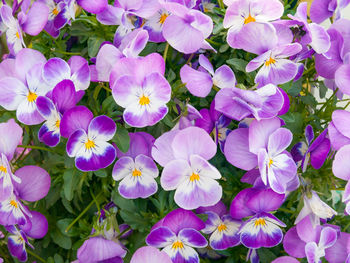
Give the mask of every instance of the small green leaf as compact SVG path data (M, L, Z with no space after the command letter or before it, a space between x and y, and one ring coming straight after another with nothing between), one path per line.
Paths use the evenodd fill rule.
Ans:
M104 39L97 37L90 37L87 42L88 44L88 55L91 57L95 57L97 54L101 45L104 40Z
M113 139L112 138L112 142L115 142L120 151L124 152L124 153L128 151L130 143L130 138L127 129L122 126L122 125L118 123L117 126L117 130L115 135Z
M94 171L94 173L95 175L102 178L109 176L108 175L105 169L100 169L102 170Z
M71 239L69 237L65 236L56 228L55 231L51 232L50 235L54 243L55 243L59 246L67 250L71 248L72 244Z
M63 186L64 194L67 200L70 201L73 199L75 190L77 185L78 185L79 180L79 176L76 175L75 172L77 170L73 169L69 169L65 171L63 176L64 184Z
M244 72L246 72L246 70L245 69L248 63L248 62L242 59L237 58L234 58L230 59L226 61L227 63L228 64L232 66L234 71L236 70Z

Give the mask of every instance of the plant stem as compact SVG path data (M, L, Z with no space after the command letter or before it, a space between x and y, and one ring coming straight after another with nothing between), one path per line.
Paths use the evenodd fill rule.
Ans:
M88 211L95 202L95 200L92 200L86 208L80 213L76 219L72 221L72 222L65 230L65 232L68 232L77 221ZM102 193L101 191L96 197L95 199L97 200L97 199Z
M31 145L19 145L16 147L24 148L33 149L42 150L50 152L55 153L55 151L49 148L39 146Z
M166 63L167 56L169 48L169 44L167 41L163 55L164 63Z
M27 249L27 253L40 261L46 263L46 261L42 258L33 252L31 250Z
M226 8L224 6L223 0L218 0L218 4L221 9L222 9Z

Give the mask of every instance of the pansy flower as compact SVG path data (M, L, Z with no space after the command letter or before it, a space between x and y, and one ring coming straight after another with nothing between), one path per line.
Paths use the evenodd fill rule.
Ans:
M46 61L45 57L38 51L31 49L23 49L18 53L14 62L14 76L4 77L0 79L0 91L3 95L0 99L0 105L8 110L16 110L17 119L21 122L27 125L35 125L40 123L44 120L37 110L36 100L38 96L45 96L50 91L50 87L46 85L42 78L42 70L43 66Z
M108 4L108 0L77 0L77 4L81 6L82 8L88 12L95 14L96 14L100 13L106 9Z
M122 58L115 66L110 77L110 83L112 90L112 94L117 104L125 109L123 116L124 121L131 126L138 127L152 126L164 118L168 111L166 104L170 99L171 92L171 88L168 82L164 77L165 65L163 58L158 53L153 53L145 57L133 58Z
M301 160L302 171L305 172L310 160L311 166L315 169L319 169L321 168L329 153L330 149L330 141L327 137L328 129L325 129L314 141L314 134L313 129L311 125L307 125L305 129L305 133L306 143L300 142L293 146L291 152L293 156L293 159L297 162Z
M140 132L138 133L130 134L130 144L128 153L121 156L115 164L112 175L114 180L120 181L118 188L119 193L125 198L135 199L136 198L146 198L157 192L158 186L157 182L155 180L159 173L158 169L150 155L150 151L153 144L149 143L150 136L153 142L154 138L150 135Z
M262 247L273 247L279 244L283 238L283 233L280 227L285 227L286 225L272 214L270 212L278 209L284 201L284 195L276 193L270 189L259 189L249 188L241 191L234 199L231 204L230 211L232 218L239 219L251 216L248 220L244 222L238 233L240 236L240 240L243 245L249 248L256 249Z
M93 118L93 113L84 106L77 106L67 111L66 111L61 120L61 135L65 137L69 137L66 148L68 156L75 157L75 161L76 167L82 171L95 171L107 167L115 160L116 154L115 148L107 142L112 139L116 131L116 125L112 119L104 115Z
M163 251L159 251L157 248L149 246L145 246L136 250L131 259L130 263L141 263L139 262L148 263L172 263L172 261L168 255Z
M222 89L225 88L230 88L234 87L236 83L236 79L234 74L232 70L229 66L225 65L220 66L215 72L212 65L209 61L202 53L199 57L199 63L200 67L197 71L186 64L181 68L180 73L181 81L186 84L187 88L192 95L200 97L206 97L210 92L213 86L214 85Z
M220 172L212 165L208 162L216 153L217 146L208 134L203 129L196 127L189 127L182 130L169 132L164 134L156 140L152 150L152 156L160 165L164 166L161 178L161 185L166 191L175 190L174 201L181 207L185 209L194 209L203 206L208 206L216 204L220 199L222 195L222 189L220 185L216 180L221 178Z
M310 19L314 22L320 24L327 19L333 17L335 14L335 18L338 19L341 17L341 13L342 9L343 9L350 4L350 1L346 0L315 0L311 3L310 10Z
M13 10L9 6L5 4L1 7L0 12L1 19L6 27L6 37L9 49L11 54L16 55L25 45L23 38L24 38L24 33L34 36L39 34L43 29L47 22L49 13L49 8L44 4L37 1L33 3L31 7L29 7L28 0L25 5L22 5L22 9L18 14L18 20L12 16L17 10L20 5L19 5Z
M166 9L162 8L160 8L155 14L147 19L143 27L143 29L147 30L149 34L149 41L158 43L166 41L162 33L164 23L167 18L170 14Z
M207 246L207 240L198 232L204 227L204 223L192 212L180 208L174 210L167 215L162 221L155 225L146 239L146 244L159 248L163 248L163 251L168 254L173 262L194 263L199 263L199 258L197 253L193 247L197 248L202 248Z

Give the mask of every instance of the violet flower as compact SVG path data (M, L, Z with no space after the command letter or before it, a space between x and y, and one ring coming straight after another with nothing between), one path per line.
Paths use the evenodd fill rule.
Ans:
M145 246L136 250L131 259L130 263L141 263L139 262L148 263L172 263L172 261L168 255L163 251L160 251L156 248L149 246Z
M159 171L150 154L153 143L151 145L148 139L155 141L152 136L141 132L139 133L130 134L130 146L127 154L123 154L115 164L112 172L113 180L120 181L118 188L119 193L125 198L131 199L140 198L146 198L156 193L158 189L158 185L154 178L158 177Z
M335 215L338 213L334 210L319 198L319 197L315 191L310 191L312 192L308 195L309 194L304 194L304 205L302 209L297 217L295 221L295 224L297 224L308 215L314 227L320 224L320 218L324 220L330 219Z
M173 262L195 263L199 263L199 258L197 252L192 248L195 247L202 248L207 246L207 240L201 235L199 231L204 228L204 224L193 212L184 210L180 208L172 211L155 227L151 231L146 240L146 244L159 248L163 248L163 251L168 254Z
M116 131L116 125L112 119L107 116L103 115L93 118L93 113L84 106L77 106L67 111L66 111L61 120L61 135L65 137L69 137L66 148L68 156L75 157L75 164L78 169L82 171L95 171L109 166L116 159L116 151L114 147L107 142L112 139Z
M222 114L218 111L215 108L215 100L211 103L209 111L208 109L201 109L200 112L202 118L198 118L195 123L197 127L198 127L202 128L208 132L208 134L212 134L214 139L214 142L219 145L222 152L223 152L226 139L231 130L226 127L231 123L231 119Z
M0 14L2 22L6 27L6 37L8 45L9 50L12 55L16 55L25 45L23 38L24 38L24 33L34 36L39 34L43 29L47 22L49 13L49 9L45 4L38 2L34 2L30 8L28 2L24 5L22 3L22 8L18 15L18 20L12 16L21 5L18 5L14 10L6 4L3 5L0 10Z
M305 129L305 133L306 143L300 142L293 146L291 152L293 156L293 159L297 162L301 160L302 171L305 172L310 160L311 166L315 169L320 169L325 161L329 153L330 149L330 140L326 137L329 129L325 129L313 142L314 136L313 129L311 125L307 125Z
M207 161L215 155L217 147L210 137L203 129L196 127L189 127L182 130L169 132L164 134L156 140L152 149L152 156L158 163L164 167L161 178L161 186L165 191L176 190L174 198L175 202L181 207L185 209L194 209L203 206L208 206L216 204L220 199L222 195L222 189L220 185L216 180L221 178L220 172Z
M46 61L45 57L38 51L31 49L22 49L17 55L14 63L11 63L13 69L6 69L9 71L16 72L4 77L0 78L0 91L3 95L0 99L0 105L8 110L16 110L17 119L21 122L28 125L33 125L41 123L44 119L38 112L36 104L36 100L38 96L45 96L50 89L44 82L42 78L42 70L43 66Z
M228 6L223 23L224 28L228 28L227 39L228 44L233 48L240 49L244 49L245 51L259 54L263 53L255 50L259 49L266 49L266 46L272 42L277 40L275 29L269 22L279 19L283 14L284 9L282 3L277 0L242 0L234 1L229 0L225 1ZM246 32L255 32L255 36L260 36L256 38L257 42L253 41L250 37L250 44L246 45L241 43L241 38L244 38L251 33Z
M327 19L333 17L335 13L336 20L337 19L339 19L341 15L341 10L345 8L350 2L349 0L315 0L311 3L310 12L310 19L314 22L319 24L326 20Z
M215 109L230 118L239 121L243 120L243 119L252 115L258 120L271 118L276 117L284 105L284 97L282 93L278 87L272 84L269 84L256 90L243 90L235 87L223 89L218 92L215 97Z
M234 87L236 83L236 79L234 74L232 70L229 66L225 65L220 66L215 72L212 65L209 61L202 53L199 57L199 63L200 67L197 71L186 64L181 68L180 73L181 81L186 84L186 87L192 95L199 97L206 97L210 92L213 86L214 85L222 89L225 88L230 88Z
M153 53L145 57L133 58L122 58L115 66L110 77L110 83L112 90L112 94L117 104L125 109L123 116L124 121L131 126L138 127L152 126L164 118L168 111L166 104L170 99L171 95L171 88L168 82L164 77L165 65L163 58L158 53Z
M106 9L108 4L108 0L77 0L77 4L81 6L82 8L88 12L95 14L96 14L100 13Z
M51 99L47 97L39 96L36 102L37 108L42 117L46 120L40 129L38 135L39 141L43 142L47 145L51 147L55 146L59 143L60 139L60 130L62 114L67 110L74 107L76 103L80 100L82 94L75 91L75 87L73 81L66 79L68 80L63 80L57 84L50 95Z
M281 121L277 118L258 121L254 119L248 128L239 128L231 132L227 138L224 150L225 156L231 164L239 168L247 171L253 169L258 166L261 178L264 184L270 186L276 193L285 193L287 189L287 185L296 179L297 168L295 163L286 149L292 141L292 134L287 128L281 128Z
M335 263L350 263L350 249L348 243L349 245L350 239L350 234L345 232L340 232L340 233L335 244L331 247L330 248L326 248L325 253L325 258L328 262Z
M162 34L164 22L171 13L166 10L167 9L161 8L155 13L155 14L147 19L143 27L143 29L147 30L149 34L149 41L157 43L164 42L166 41Z
M198 120L203 118L203 117L199 111L194 107L188 103L182 107L184 107L186 108L182 110L182 108L179 104L176 105L177 109L179 112L180 119L179 120L172 129L173 130L181 130L187 128L187 127L196 126L195 123Z
M325 249L332 247L336 243L337 239L337 230L330 226L322 226L318 225L314 228L309 217L306 217L301 221L294 227L288 230L285 236L283 243L284 248L287 253L293 257L302 258L306 257L308 262L309 263L319 263L321 258L325 256Z
M285 224L269 212L276 210L280 207L284 200L285 196L281 194L276 193L270 189L259 189L249 188L241 191L234 199L231 204L230 211L232 218L241 219L249 216L253 216L244 222L239 231L240 239L241 243L248 248L255 249L262 247L273 247L277 245L282 241L283 235L281 228L286 226Z

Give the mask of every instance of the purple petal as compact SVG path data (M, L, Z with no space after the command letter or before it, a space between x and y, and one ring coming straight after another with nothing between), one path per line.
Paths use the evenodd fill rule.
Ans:
M71 71L69 66L63 59L57 58L52 58L47 61L43 68L43 77L46 82L50 85L54 87L55 86L61 81L65 79L70 79L71 75Z
M146 238L146 244L152 246L160 248L164 247L170 244L171 244L172 241L176 239L176 235L174 233L170 228L163 226L161 227L159 227L151 231L151 232Z
M251 196L251 197L246 203L247 208L257 213L264 212L268 212L277 210L282 204L284 202L284 198L285 196L281 194L279 194L270 189L265 189L259 191L255 194Z
M233 130L227 137L224 149L224 153L226 158L228 162L237 167L241 169L247 170L251 170L257 166L257 156L249 151L249 128L240 128L239 129Z
M143 132L138 132L134 133L129 133L130 141L130 145L128 151L125 153L121 152L118 148L117 151L117 157L119 158L123 156L129 156L133 158L141 154L151 157L151 149L155 141L154 137L151 135L147 133Z
M320 169L325 161L329 153L330 149L330 140L326 138L325 138L320 145L310 153L310 158L311 164L314 169Z
M87 107L83 106L77 106L75 107L70 109L66 111L61 120L60 132L63 137L67 138L78 129L82 129L86 131L88 130L88 127L90 122L93 118L93 114Z
M76 100L76 95L74 83L70 80L63 80L56 85L52 92L52 99L55 104L60 112L63 113L69 109L73 108L75 105L77 101Z
M204 222L191 211L185 210L181 208L178 208L169 213L164 219L163 222L163 226L167 227L172 230L175 234L178 234L180 230L186 228L190 228L194 229L198 231L202 230L205 226Z
M297 263L300 262L296 259L292 257L287 256L283 256L281 257L280 257L272 261L271 263Z
M311 216L307 216L299 222L296 226L297 232L300 239L306 243L311 242L317 242L319 239L320 233L322 228L319 224L315 227L313 227L310 217Z
M50 187L51 181L50 175L43 169L37 166L24 166L16 171L15 175L21 179L21 183L14 182L14 186L17 191L20 198L27 201L32 202L39 200L46 196L48 192Z
M52 101L48 98L43 96L39 96L36 101L37 108L39 112L42 116L44 118L47 120L54 117L57 112L56 108Z
M206 130L206 132L210 134L213 130L214 126L214 123L210 116L209 110L207 109L202 109L199 111L202 117L195 120L195 122L196 126L201 128L205 130Z
M112 119L107 116L103 115L93 118L88 127L88 136L95 139L95 140L99 140L108 141L112 139L115 133L117 128L115 123Z
M309 242L311 243L307 243L305 247L305 252L308 262L317 262L319 259L317 254L318 252L318 248L316 243L314 242Z
M337 240L337 231L331 227L327 227L323 228L320 235L319 246L321 248L328 248L333 246Z
M83 243L83 245L78 249L77 256L79 262L97 262L109 259L116 257L124 257L127 251L123 249L121 245L111 240L104 239L101 235L96 237L91 237Z
M17 258L22 262L28 261L27 260L27 253L25 247L25 241L19 242L20 238L17 236L10 235L8 241L8 247L10 254Z
M335 81L337 86L339 87L340 91L344 93L349 95L350 93L349 84L350 86L350 65L344 65L340 67L339 67L337 71L335 73Z
M182 240L184 243L185 244L192 247L206 247L208 244L207 240L201 235L199 231L189 228L183 228L178 234L178 238Z
M172 261L168 255L166 253L155 248L150 246L146 246L138 249L136 251L133 255L131 259L130 263L137 263L141 262L148 263L172 263Z
M126 123L131 126L134 127L140 128L148 126L152 126L156 124L158 122L163 119L168 112L168 109L166 105L155 105L151 110L151 111L146 110L142 113L140 115L140 112L134 110L135 107L132 104L130 107L126 108L123 114L123 118Z
M78 92L78 90L85 90L89 87L90 81L90 71L88 63L83 57L79 56L72 56L68 61L68 65L70 66L71 74L71 78L75 84L75 88Z
M296 227L293 227L289 229L285 235L283 242L283 247L286 252L290 255L294 257L301 258L305 257L305 247L306 243L300 239L297 233Z
M251 188L247 188L239 192L233 200L230 207L230 213L231 217L235 219L239 219L250 216L256 214L246 206L247 201L248 202L252 195L256 193L256 189Z
M108 4L108 0L77 0L77 2L82 8L88 12L95 14L97 14L101 12L106 8Z
M200 97L205 97L210 93L213 83L213 82L210 76L207 72L202 72L194 69L187 65L184 65L181 69L180 71L181 81L186 84L186 86L190 93L195 96Z
M310 33L312 37L312 41L310 44L310 46L314 49L316 53L321 54L327 52L329 49L331 44L330 41L330 37L326 31L323 27L317 24L313 23L312 22L309 26Z
M138 57L139 53L144 49L149 39L149 36L147 31L142 29L136 29L127 35L122 39L121 44L118 48L123 51L123 54L127 57Z
M212 65L208 59L209 58L205 57L202 53L199 57L199 61L198 59L200 66L201 66L205 69L212 75L214 75L214 70Z
M224 216L222 215L227 214L227 209L225 204L221 201L218 202L218 203L212 206L204 207L199 207L196 211L196 213L200 214L202 213L209 212L213 212L219 216Z
M29 34L30 35L38 35L44 28L47 22L49 14L49 8L43 3L38 2L34 2L31 7L28 13L25 21L23 25L22 24L23 31Z
M158 138L156 140L152 148L152 156L156 162L158 162L160 165L164 167L167 163L175 159L173 152L173 150L171 146L175 136L180 131L170 131L163 134Z
M51 147L55 147L60 141L60 134L55 132L56 131L49 130L48 126L45 122L40 129L38 133L38 137L39 141L40 141Z
M67 140L66 150L69 157L75 157L81 149L85 147L85 143L84 143L87 139L87 135L85 131L81 129L78 129L70 135L68 141Z
M96 59L96 68L98 75L98 80L101 81L105 81L105 82L109 81L109 77L112 70L113 66L117 64L118 60L122 58L123 54L114 46L109 44L104 44L101 48L98 53Z
M30 229L23 229L28 236L35 239L40 239L44 237L47 233L48 229L48 222L45 216L40 213L35 211L31 211L32 217L30 218L31 224L31 225Z
M208 134L203 129L196 127L189 127L185 129L178 132L175 136L172 142L172 147L174 154L175 158L179 158L189 160L190 155L195 154L202 156L204 159L208 160L212 158L216 153L217 147L215 143Z
M26 100L26 95L28 94L28 90L26 86L20 81L18 79L9 77L5 77L0 80L0 91L3 96L0 97L0 105L3 107L8 110L15 110L18 108L22 101Z
M350 145L347 145L343 147L336 153L332 166L332 170L335 176L341 179L345 180L349 180L350 178L350 164L349 160L350 152Z
M192 173L192 170L187 161L179 159L178 160L174 160L167 163L164 168L162 173L161 180L161 185L163 189L168 191L176 189L182 183L185 178L185 176Z
M22 137L23 131L21 127L16 123L14 119L10 119L5 123L0 123L0 152L6 155L7 159L11 160L17 147L22 141Z
M322 0L315 0L311 3L310 12L310 19L314 22L319 24L323 22L325 20L333 15L333 11L331 10L329 10L329 5L331 2L331 0L326 0L328 1Z
M350 138L349 138L345 136L340 132L338 130L334 125L333 121L329 123L328 128L328 132L332 148L332 149L337 150L338 150L345 145L350 144Z
M236 83L236 79L234 74L232 70L229 66L226 65L222 65L216 70L214 75L213 78L213 84L218 87L222 89L225 88L229 88L234 87Z
M287 129L285 128L280 128L275 131L269 136L268 146L268 150L269 154L273 155L278 154L282 152L289 146L292 141L293 137L292 133Z
M325 257L328 262L337 263L341 263L345 262L347 263L346 259L348 258L348 250L350 239L350 234L342 232L341 232L339 237L336 243L331 247L326 249L326 253Z

